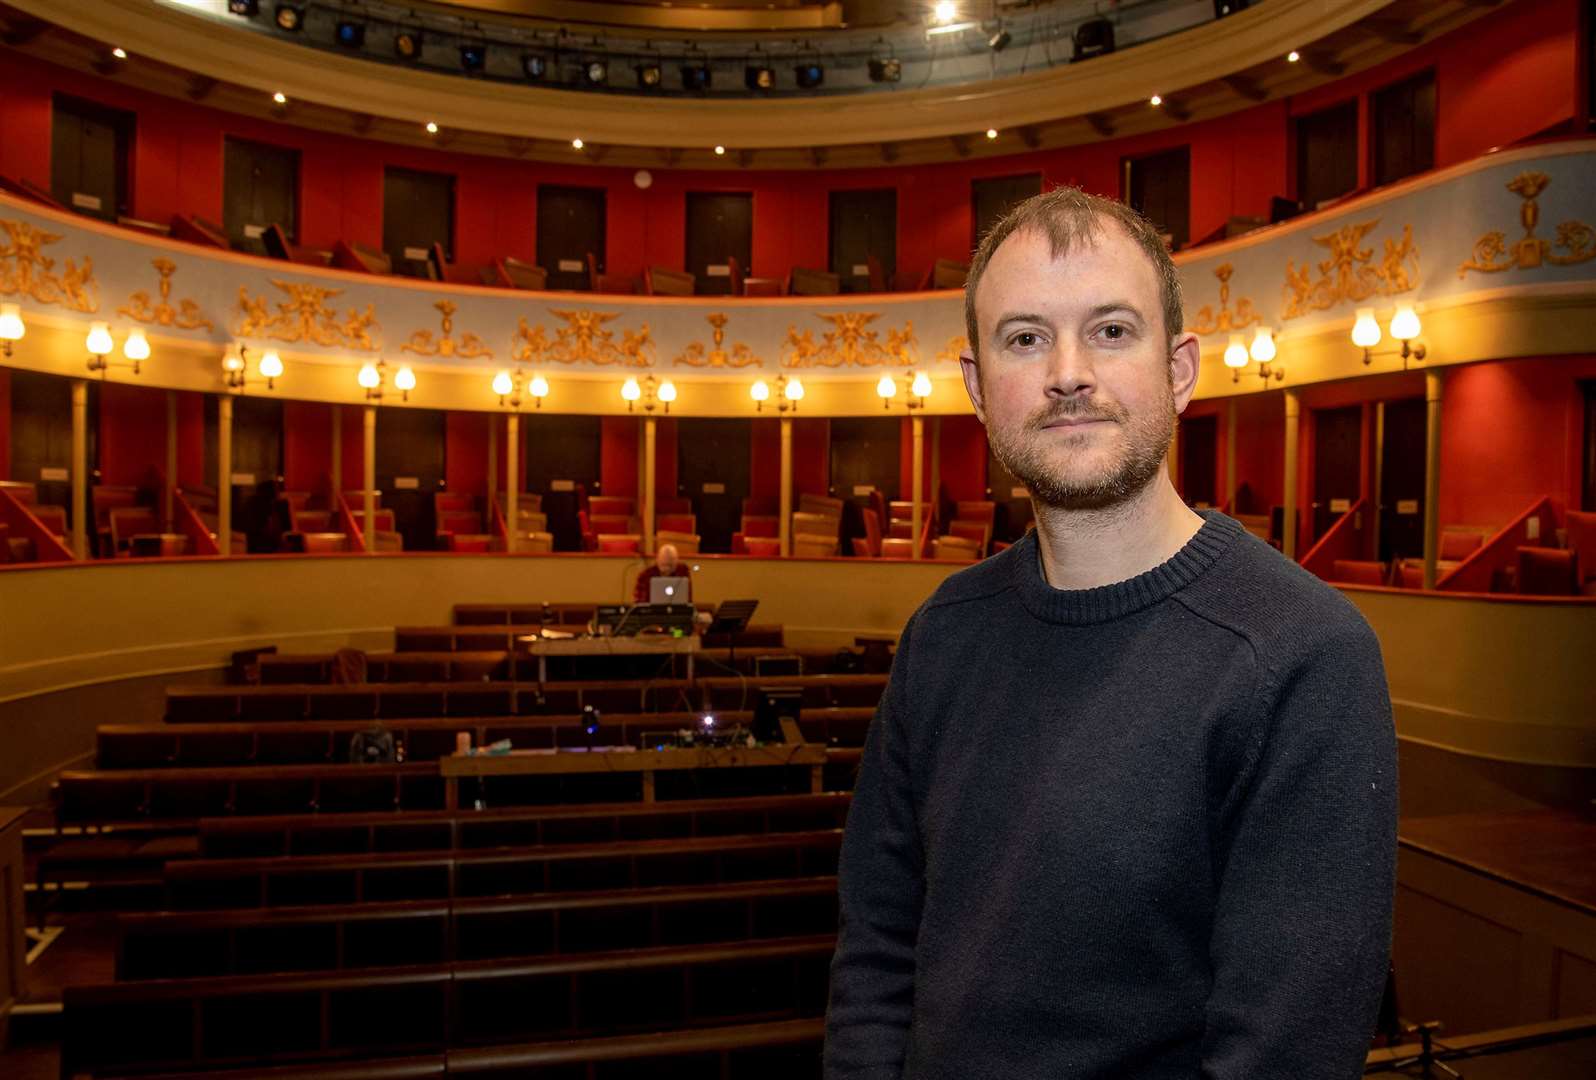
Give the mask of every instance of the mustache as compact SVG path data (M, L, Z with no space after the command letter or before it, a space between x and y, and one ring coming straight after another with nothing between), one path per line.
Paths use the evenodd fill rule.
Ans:
M1121 407L1109 404L1099 405L1073 398L1060 400L1032 414L1025 423L1027 429L1039 431L1054 423L1064 420L1091 420L1124 423L1129 417Z

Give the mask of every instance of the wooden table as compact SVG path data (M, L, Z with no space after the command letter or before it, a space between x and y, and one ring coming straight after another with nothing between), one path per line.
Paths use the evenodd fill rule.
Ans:
M808 766L811 771L811 793L823 792L822 767L829 759L826 747L819 744L780 744L756 747L705 747L686 749L626 749L583 751L512 751L506 754L453 754L440 758L439 769L446 782L446 808L459 809L458 782L464 777L614 773L641 773L644 802L655 802L655 773L662 770L686 770L704 768L742 768Z
M686 655L686 679L694 679L694 658L700 647L700 638L696 633L681 636L646 635L605 636L562 638L546 638L536 635L521 636L516 640L526 654L538 658L538 683L547 683L546 663L548 656L569 657L658 655L663 656Z

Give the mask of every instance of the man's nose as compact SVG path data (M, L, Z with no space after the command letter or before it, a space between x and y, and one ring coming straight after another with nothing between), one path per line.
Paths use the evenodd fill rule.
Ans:
M1045 393L1050 397L1074 397L1095 388L1095 366L1089 350L1080 342L1067 338L1058 342L1050 353L1045 373Z

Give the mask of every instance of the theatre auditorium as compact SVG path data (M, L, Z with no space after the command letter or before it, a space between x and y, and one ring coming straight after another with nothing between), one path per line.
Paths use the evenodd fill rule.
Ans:
M1288 1079L1215 1049L1280 1041L1297 1077L1596 1078L1596 1L1523 0L0 0L0 1077L40 1078L892 1080ZM1302 778L1336 754L1388 761L1396 779L1317 794L1267 770L1289 736L1268 709L1211 716L1202 689L1145 738L1126 735L1157 687L1227 688L1239 665L1266 681L1303 663L1297 703L1318 718ZM1106 661L1072 666L1091 629L1034 613L1149 605L1218 559L1238 574L1214 601L1261 625L1239 661L1194 628L1169 649L1128 631ZM1248 929L1195 942L1196 1009L1162 1029L1164 911L1220 918L1238 879L1231 821L1276 840ZM990 903L1033 868L1098 867L1010 900L1066 956L1090 948L1098 978L1014 998L1017 923L947 907L992 862ZM1111 242L1133 254L1100 272L1180 303L1163 352L1157 312L1116 294L1080 344L1047 313L1087 303ZM1037 462L1069 471L1135 433L1156 432L1134 486L1062 495ZM1317 626L1263 617L1282 581L1379 648L1320 652ZM1389 844L1331 882L1337 821L1384 798ZM1036 225L980 245L1019 206L1097 207L1050 257ZM1327 996L1280 1014L1215 1005L1225 985L1274 1001L1277 965ZM1036 1064L1139 1038L1147 1053L1078 1074ZM1031 687L1011 679L1020 628L1055 637ZM1188 532L1159 557L1133 523L1154 501ZM1353 896L1379 915L1295 951L1280 925L1341 926ZM1208 792L1181 846L1157 829L1178 792ZM1159 393L1135 397L1126 335L1152 347ZM1141 868L1160 851L1188 871L1149 902ZM969 953L963 1009L947 1014L947 956ZM874 964L900 981L862 1006L851 974ZM1356 1009L1330 1004L1359 964L1375 972ZM1285 802L1332 824L1323 835L1270 818ZM1176 756L1184 785L1140 770L1152 749ZM1056 731L1020 727L1051 709L1074 709ZM1037 297L998 324L992 296ZM1039 803L1067 808L1016 840ZM893 1049L860 1068L864 1034ZM874 872L884 851L916 884Z

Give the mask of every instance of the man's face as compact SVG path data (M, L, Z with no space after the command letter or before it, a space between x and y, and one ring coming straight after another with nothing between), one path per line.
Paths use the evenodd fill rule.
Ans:
M666 545L657 552L656 564L661 573L670 574L676 570L678 563L678 554L674 547Z
M980 363L964 360L965 383L997 457L1043 504L1062 509L1101 509L1124 501L1144 489L1162 467L1178 410L1184 409L1195 386L1198 349L1195 337L1185 334L1173 345L1164 330L1158 278L1150 259L1116 224L1104 222L1095 243L1079 243L1062 258L1054 259L1047 236L1035 231L1019 231L1003 241L987 265L976 295Z

